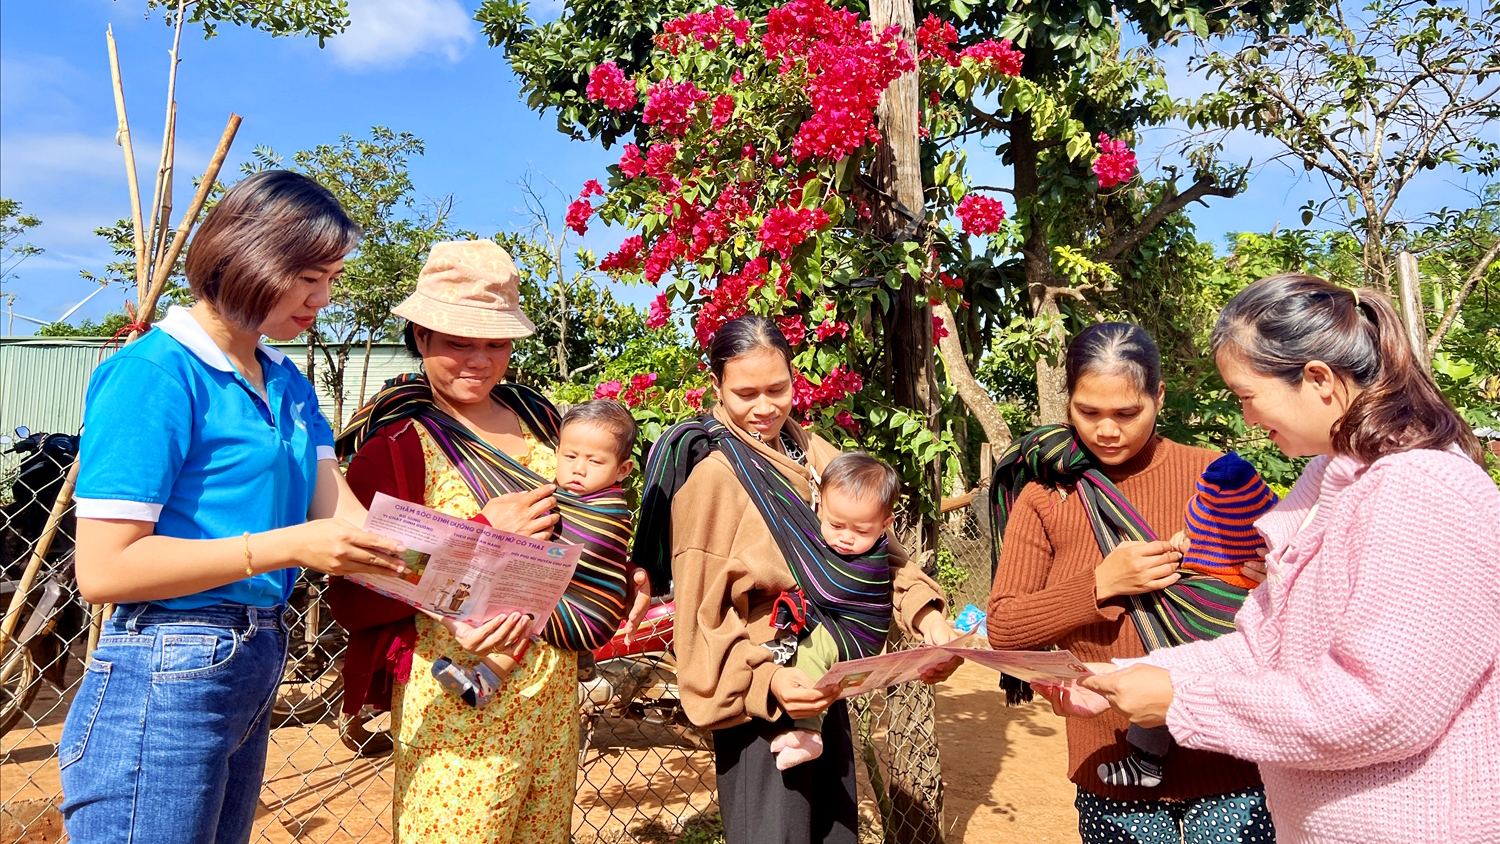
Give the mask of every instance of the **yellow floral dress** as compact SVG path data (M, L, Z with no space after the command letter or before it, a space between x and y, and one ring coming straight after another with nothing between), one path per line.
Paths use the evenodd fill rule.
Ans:
M393 695L396 841L411 844L540 844L569 842L576 783L578 730L576 654L536 641L487 706L475 709L443 689L431 675L432 662L444 656L463 666L474 668L479 659L463 650L447 629L420 614L416 619L418 635L409 681L397 684ZM428 506L466 519L482 509L461 477L430 436L417 425L426 465L425 500ZM546 479L556 473L556 454L528 434L525 465Z

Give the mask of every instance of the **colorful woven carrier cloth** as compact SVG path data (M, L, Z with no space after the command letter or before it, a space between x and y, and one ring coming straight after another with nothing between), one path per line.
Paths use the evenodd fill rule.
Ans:
M990 492L994 515L992 522L992 575L998 563L998 550L1011 509L1025 485L1033 481L1048 487L1069 489L1079 496L1102 554L1107 555L1124 540L1154 541L1157 537L1141 515L1103 472L1069 425L1041 425L1013 442L997 460ZM1234 616L1243 604L1252 582L1240 580L1236 571L1215 572L1210 564L1180 569L1181 580L1163 589L1127 597L1130 616L1147 651L1216 637L1234 630ZM1011 683L1004 683L1009 700L1030 699L1029 688L1014 689ZM1225 556L1243 558L1242 549L1222 549L1234 552ZM1264 486L1251 467L1249 473L1260 489ZM1190 505L1187 512L1190 526L1194 510ZM1195 542L1194 558L1202 551ZM1235 455L1239 465L1249 467ZM1211 563L1211 554L1201 556Z
M605 644L617 631L626 614L631 526L630 506L617 487L582 497L560 488L555 492L560 518L553 541L583 545L580 562L561 602L548 620L540 638L557 647L578 652L593 650ZM346 461L377 431L389 424L408 419L424 428L446 455L481 504L498 495L535 489L554 480L542 477L474 435L466 426L434 406L430 385L423 375L407 374L387 382L382 391L356 413L337 440L338 455ZM561 419L542 394L521 385L501 383L492 390L492 398L517 414L524 426L540 441L555 449Z
M701 417L676 424L662 434L649 454L633 556L636 564L646 569L659 590L670 576L672 498L686 482L693 468L715 450L725 456L765 521L806 600L808 617L826 628L837 644L841 661L878 654L885 646L892 614L891 581L887 544L881 541L866 556L848 557L837 554L823 541L818 516L793 488L790 481L769 461L712 417Z

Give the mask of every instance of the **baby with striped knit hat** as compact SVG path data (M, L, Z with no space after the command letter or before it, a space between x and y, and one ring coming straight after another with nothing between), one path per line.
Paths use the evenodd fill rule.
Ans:
M1244 574L1244 564L1264 558L1264 541L1253 522L1275 506L1279 498L1265 483L1253 466L1233 451L1213 461L1202 474L1186 511L1188 547L1179 566L1184 571L1212 577L1234 588L1249 591L1260 583ZM1172 740L1167 727L1146 728L1131 724L1126 736L1135 751L1122 761L1101 763L1097 772L1101 780L1113 786L1157 787L1162 781L1163 765ZM1181 580L1161 591L1165 593L1190 588Z

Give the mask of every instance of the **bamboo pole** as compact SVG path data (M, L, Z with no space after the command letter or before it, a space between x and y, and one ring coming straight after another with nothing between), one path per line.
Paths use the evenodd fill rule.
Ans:
M156 304L163 292L172 267L181 251L210 192L235 137L242 118L236 114L231 113L218 146L205 171L191 204L184 214L171 244L154 270L150 289L142 303L138 320L148 326L154 316ZM131 340L139 334L132 333Z
M172 176L175 160L175 137L176 115L175 86L180 58L180 45L186 0L178 0L173 43L169 53L170 63L167 90L166 114L161 151L154 189L151 219L152 227L148 241L151 266L155 267L166 244L166 232L170 223Z
M134 229L133 240L135 255L138 297L143 297L145 280L147 275L146 250L141 200L127 115L116 43L112 33L112 27L107 27L107 45L117 117L117 142L123 147Z
M169 126L164 142L165 160L159 173L162 183L158 188L150 240L151 248L148 257L153 275L168 244L166 233L169 229L173 205L175 145L176 103L169 104Z

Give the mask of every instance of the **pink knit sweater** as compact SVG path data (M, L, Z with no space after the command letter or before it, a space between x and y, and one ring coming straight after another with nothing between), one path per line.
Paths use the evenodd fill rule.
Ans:
M1493 844L1500 841L1500 491L1478 466L1454 451L1422 450L1388 456L1371 465L1347 456L1316 458L1280 506L1256 522L1269 546L1267 583L1253 592L1237 618L1237 632L1218 639L1155 652L1146 661L1169 669L1176 693L1166 720L1175 739L1184 746L1225 753L1259 763L1279 842Z

